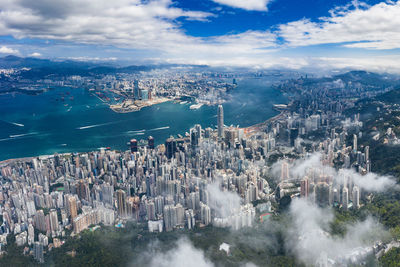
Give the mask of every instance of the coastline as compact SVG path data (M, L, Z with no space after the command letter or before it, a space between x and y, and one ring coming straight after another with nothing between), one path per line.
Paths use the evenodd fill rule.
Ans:
M156 98L158 99L154 99L146 101L147 102L139 101L125 100L125 101L119 104L109 104L109 108L113 111L117 113L129 113L139 111L143 108L167 102L173 101L173 99L167 98Z

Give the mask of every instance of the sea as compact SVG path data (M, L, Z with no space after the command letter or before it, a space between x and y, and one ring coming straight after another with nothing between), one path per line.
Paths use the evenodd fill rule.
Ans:
M116 113L98 98L83 88L54 88L39 95L31 95L16 93L0 95L0 160L70 152L84 152L97 150L103 147L120 150L128 149L127 142L133 138L138 140L145 139L150 135L154 137L156 144L164 143L167 138L179 134L184 135L194 124L199 124L203 127L215 127L217 123L217 107L204 105L198 109L189 109L193 103L180 104L172 101L144 108L137 112L125 113ZM238 86L230 92L230 99L223 104L225 125L231 125L245 127L262 122L278 114L273 108L273 104L288 102L287 98L279 91L272 87L272 83L277 81L270 76L260 78L245 78L237 80Z

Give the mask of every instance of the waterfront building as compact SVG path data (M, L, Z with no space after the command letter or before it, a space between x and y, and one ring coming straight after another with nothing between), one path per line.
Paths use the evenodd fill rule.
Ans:
M223 107L222 105L218 105L217 120L218 132L218 136L219 138L223 138L224 126L224 120Z

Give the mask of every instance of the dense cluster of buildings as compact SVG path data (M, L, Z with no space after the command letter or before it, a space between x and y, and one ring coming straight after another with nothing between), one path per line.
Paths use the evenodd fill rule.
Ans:
M278 117L261 125L244 129L224 126L222 105L218 106L217 129L207 128L203 129L201 125L196 125L184 136L170 137L161 145L155 146L155 139L149 136L145 145L132 138L130 142L130 150L121 152L102 149L94 152L65 154L6 161L0 164L0 211L3 219L0 228L0 252L6 243L8 234L14 234L17 246L25 246L39 262L43 262L44 249L61 246L66 236L78 234L91 226L100 224L121 226L126 220L134 220L145 224L150 232L170 231L177 228L191 229L211 225L236 229L253 226L256 216L255 202L279 201L286 196L308 198L322 206L338 206L344 209L359 208L364 194L345 170L352 169L360 175L368 174L371 170L369 147L361 147L357 142L362 135L362 124L357 116L349 120L341 112L351 105L349 101L326 97L322 103L314 99L302 98L288 106ZM173 87L176 95L183 95L195 88L203 92L203 86L183 76L166 81L148 79L128 81L118 81L111 77L105 77L103 85L95 83L101 89L119 90L142 99L148 97L155 88L165 88L157 92L168 97ZM269 163L270 159L289 155L294 158L303 157L311 153L319 153L321 165L339 169L338 175L326 172L324 168L312 166L301 175L292 172L290 160L286 159L281 162L279 175L274 177L278 186L271 191L267 179L274 176ZM85 83L81 77L74 77L76 84ZM204 82L208 89L211 83ZM271 212L270 204L266 211Z
M0 236L15 235L17 245L30 247L36 258L42 261L43 247L53 247L61 240L70 234L74 235L91 226L99 224L116 225L126 220L134 220L147 223L149 231L170 231L176 228L193 228L213 224L220 227L231 227L235 229L251 226L256 216L252 201L269 198L269 186L264 178L267 171L264 163L268 151L272 151L273 147L267 147L273 139L272 135L264 134L262 139L245 138L243 129L225 127L223 123L223 109L220 105L218 115L218 129L204 129L199 125L195 125L187 136L179 138L168 138L164 144L155 147L153 138L149 136L147 145L139 146L136 140L131 140L131 151L120 152L105 150L96 152L43 156L36 158L6 161L0 167L1 182L0 193L0 204L3 221L0 227ZM238 200L227 207L223 201L225 194L234 194ZM210 193L210 185L216 185L217 190ZM1 238L4 246L7 238Z

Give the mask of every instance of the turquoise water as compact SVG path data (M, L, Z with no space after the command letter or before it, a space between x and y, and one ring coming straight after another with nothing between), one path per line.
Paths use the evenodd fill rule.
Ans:
M93 96L84 89L74 89L58 88L36 96L17 94L0 95L0 160L14 158L66 152L78 152L95 150L101 147L110 147L114 149L127 149L127 142L132 138L143 139L152 134L157 144L163 143L170 135L183 134L189 130L194 124L198 123L205 127L216 125L217 106L204 106L197 110L189 110L190 103L184 105L169 102L144 108L141 111L123 114L115 113L97 98ZM284 103L288 100L279 92L270 87L271 81L267 79L245 79L239 81L238 87L231 92L232 99L223 105L226 125L239 125L243 127L252 125L263 121L277 114L272 108L273 103ZM61 95L65 97L64 103L60 99ZM73 100L69 99L73 95Z

